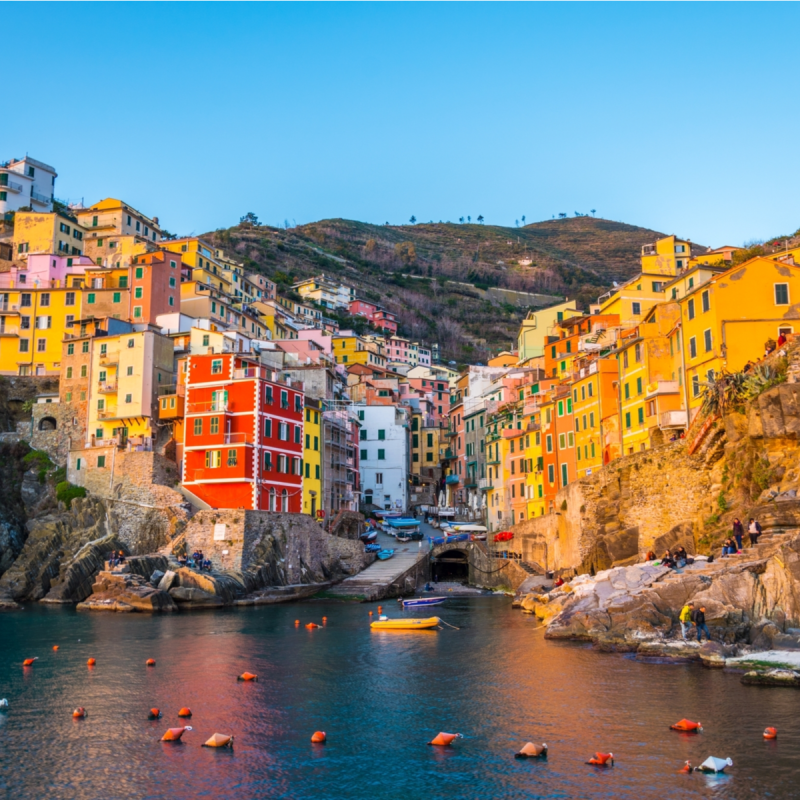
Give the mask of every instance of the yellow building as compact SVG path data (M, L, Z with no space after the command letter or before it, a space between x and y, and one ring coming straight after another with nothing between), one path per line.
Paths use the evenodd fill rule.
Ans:
M622 326L632 326L642 321L652 307L663 299L665 286L682 272L688 268L691 257L691 243L673 236L669 236L642 247L641 264L641 273L627 282L622 286L598 298L600 314L618 314Z
M59 375L62 353L62 343L67 333L72 333L73 321L80 319L82 289L77 286L68 287L22 290L18 287L0 291L0 373L7 375ZM71 278L72 282L83 279Z
M560 304L546 308L531 310L522 322L518 335L518 362L523 362L543 355L547 336L551 335L556 325L569 317L582 314L577 309L574 301L566 301Z
M137 256L161 249L157 244L132 235L101 235L96 233L85 239L85 254L92 259L97 266L112 268L128 268Z
M332 337L333 354L337 364L343 364L347 365L360 364L367 366L385 367L386 363L385 357L374 351L372 346L361 337L354 333L344 332Z
M152 444L158 412L159 386L172 386L176 382L173 374L174 350L172 339L150 329L91 339L91 360L89 365L88 432L93 447L107 445L112 439L128 441L145 446Z
M694 264L664 285L663 300L679 300L699 286L707 282L716 275L728 269L727 265L716 265Z
M92 238L101 238L113 236L130 236L156 243L162 240L162 233L157 217L150 218L120 200L112 198L107 198L85 209L76 210L75 214L79 222Z
M303 458L304 467L303 492L303 513L316 517L318 510L322 509L322 430L320 405L319 401L306 395L305 400L305 421L304 426L305 438Z
M619 410L616 383L618 379L618 362L614 355L603 357L584 358L576 363L574 382L572 386L576 444L576 470L578 479L587 476L601 467L604 462L604 453L612 453L615 458L619 453L617 437L618 427L617 421ZM604 421L610 418L615 419L610 431Z
M528 422L525 437L525 457L527 461L527 471L525 481L527 505L527 518L530 519L545 514L544 483L544 474L541 429L538 412L533 412L527 418Z
M14 232L13 249L15 257L20 260L26 260L29 255L42 253L75 256L83 254L86 240L86 231L76 220L56 212L50 213L18 212L14 216Z
M800 333L800 323L797 318L796 305L800 300L800 267L760 257L753 259L714 277L707 283L697 287L680 300L682 334L681 339L683 361L686 375L684 390L691 419L701 405L704 385L721 371L740 372L748 362L763 358L767 340L777 341L780 333Z

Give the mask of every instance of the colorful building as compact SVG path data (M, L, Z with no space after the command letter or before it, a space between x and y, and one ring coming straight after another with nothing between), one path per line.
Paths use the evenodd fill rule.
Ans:
M303 501L304 392L296 382L278 380L275 373L254 358L232 354L188 356L186 387L186 410L183 458L183 484L194 494L215 508L238 508L301 513Z
M319 401L306 395L304 400L305 408L303 462L304 473L303 480L303 499L302 512L316 518L317 512L323 510L322 475L322 455L323 449L321 405Z

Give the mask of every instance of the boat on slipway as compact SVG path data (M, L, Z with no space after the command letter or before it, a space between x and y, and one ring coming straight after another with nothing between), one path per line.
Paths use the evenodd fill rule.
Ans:
M445 602L446 597L418 597L416 598L397 598L404 608L419 607L439 605Z

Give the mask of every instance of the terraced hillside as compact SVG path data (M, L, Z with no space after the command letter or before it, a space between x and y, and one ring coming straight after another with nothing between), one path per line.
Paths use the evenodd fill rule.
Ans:
M531 303L523 296L486 291L495 288L575 299L584 308L617 281L623 281L638 272L640 247L665 234L651 230L592 217L580 217L541 222L517 228L473 224L431 223L400 226L383 226L338 219L326 220L285 230L248 222L208 234L204 237L233 252L253 270L262 272L286 288L294 280L321 273L355 286L363 297L379 302L398 315L403 335L440 344L443 357L463 363L485 361L491 353L512 346L520 322ZM532 303L549 302L544 297Z

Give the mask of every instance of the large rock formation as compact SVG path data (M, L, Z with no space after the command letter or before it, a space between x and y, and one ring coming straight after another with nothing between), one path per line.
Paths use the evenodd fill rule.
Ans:
M800 625L800 535L770 537L744 554L712 562L699 560L679 572L647 563L603 571L594 576L580 575L563 587L541 594L530 593L522 602L523 609L535 614L546 623L546 637L593 641L605 648L636 651L646 655L688 655L676 650L675 640L679 637L678 615L685 602L693 601L696 608L705 607L706 619L716 641L730 644L751 645L761 649L800 647L800 639L794 629ZM694 657L700 658L699 648L690 644Z

